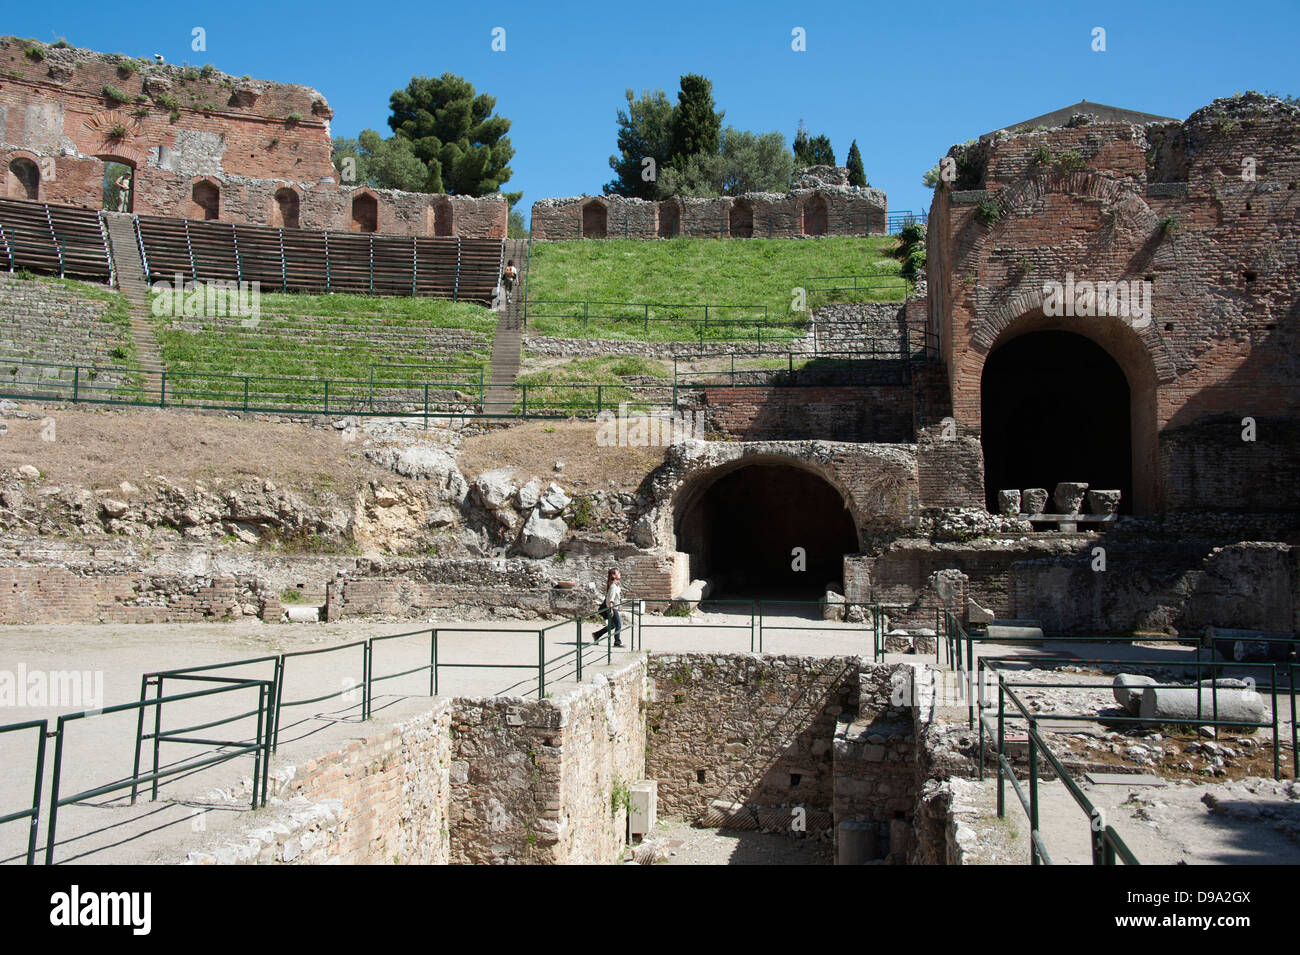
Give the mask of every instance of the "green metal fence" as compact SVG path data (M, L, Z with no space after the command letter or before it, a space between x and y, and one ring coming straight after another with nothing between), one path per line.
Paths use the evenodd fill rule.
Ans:
M48 719L39 719L0 726L0 735L22 732L33 729L37 731L33 779L33 793L30 805L21 810L0 815L0 825L26 819L29 827L26 854L26 863L31 866L34 862L38 835L42 786L43 782L45 753L45 741L48 734ZM7 767L7 772L12 772L12 767Z
M540 319L558 319L581 322L584 332L593 323L617 327L621 324L632 326L640 325L643 334L649 335L651 326L681 326L692 329L691 337L701 340L735 341L762 340L765 332L769 340L790 336L807 324L807 319L773 319L767 305L725 304L600 302L584 300L535 299L524 301L522 315L523 324Z

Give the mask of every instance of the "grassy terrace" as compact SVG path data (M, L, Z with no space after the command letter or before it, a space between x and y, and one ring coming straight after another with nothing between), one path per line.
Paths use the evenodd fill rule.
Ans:
M430 375L382 366L428 366L452 364L487 368L496 322L496 313L477 305L429 298L385 298L338 294L328 295L262 294L257 322L238 318L154 317L163 360L169 375L217 374L345 379L369 379L373 365L375 378L430 380ZM466 331L473 340L447 340L445 334Z
M595 317L599 312L642 316L642 311L591 305L585 326L580 305L542 305L542 301L568 301L766 306L768 322L781 322L799 318L791 309L793 289L811 277L880 273L896 277L899 263L887 254L897 243L894 237L830 237L812 240L770 239L678 239L659 241L622 240L543 242L533 244L528 277L529 327L540 335L638 341L699 340L702 310L651 309L650 317L673 320L649 322L648 330L642 321ZM759 334L754 312L711 311L705 340L737 339L754 341ZM844 293L818 292L810 297L810 306L836 301L902 300L902 284ZM798 337L796 327L763 328L762 340L776 342ZM726 326L716 323L719 318L743 318L745 323Z
M638 356L605 356L572 359L519 375L516 384L526 387L529 411L583 411L601 408L616 408L619 403L633 401L633 393L625 379L638 376L655 379L663 387L642 389L663 400L671 395L672 377L670 364ZM522 401L515 408L522 408Z

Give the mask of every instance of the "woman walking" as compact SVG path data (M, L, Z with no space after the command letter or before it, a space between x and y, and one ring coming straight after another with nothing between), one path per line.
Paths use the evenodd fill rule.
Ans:
M622 622L619 609L622 599L620 582L621 578L620 572L616 569L611 569L608 573L605 595L600 610L601 615L606 621L606 626L597 631L593 635L593 642L599 642L602 637L612 629L613 633L613 646L622 648L621 637Z

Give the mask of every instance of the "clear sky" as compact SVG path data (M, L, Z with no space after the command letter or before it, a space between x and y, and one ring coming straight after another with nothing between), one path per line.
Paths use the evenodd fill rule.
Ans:
M512 119L513 176L504 188L524 191L523 210L542 197L598 193L607 180L624 90L664 88L675 101L679 75L694 71L710 78L725 123L757 132L780 130L790 140L801 117L813 134L828 134L841 165L853 138L857 138L870 184L886 190L891 211L928 209L930 195L919 179L955 143L1083 99L1181 118L1215 98L1250 89L1300 95L1300 4L1295 0L1252 0L1248 3L1071 2L1067 0L803 4L613 0L606 4L509 0L492 5L318 0L312 3L240 2L181 7L61 0L49 4L9 4L0 31L47 42L63 37L76 46L140 56L160 53L171 63L212 64L230 74L310 85L323 93L333 109L332 135L353 136L367 126L388 135L388 96L416 74L458 73L497 99L497 112ZM205 29L207 51L192 51L192 28ZM792 30L805 30L806 52L791 50ZM492 30L505 28L505 52L492 51ZM1095 27L1105 29L1105 52L1093 51Z

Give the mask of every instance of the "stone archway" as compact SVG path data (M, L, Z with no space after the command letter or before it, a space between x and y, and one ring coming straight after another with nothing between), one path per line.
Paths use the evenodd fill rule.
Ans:
M860 550L859 530L845 493L813 468L795 459L767 455L745 458L699 476L678 496L673 519L675 549L689 555L689 578L711 580L716 597L815 598L828 586L843 592L843 558Z
M300 228L300 197L296 190L289 187L283 187L274 192L271 225L276 227L294 229Z
M803 231L805 235L814 236L822 236L827 234L828 228L828 208L825 198L820 195L815 195L805 204L803 220Z
M22 156L11 159L8 168L6 186L6 194L8 198L39 200L41 178L39 166L31 159Z
M1126 491L1123 511L1141 514L1156 512L1160 508L1157 414L1158 367L1143 337L1123 319L1111 316L1047 316L1037 310L1008 323L982 358L980 369L980 418L978 424L985 455L986 499L992 507L998 490L1005 488L1046 487L1050 493L1056 481L1087 481L1095 488L1117 488Z

